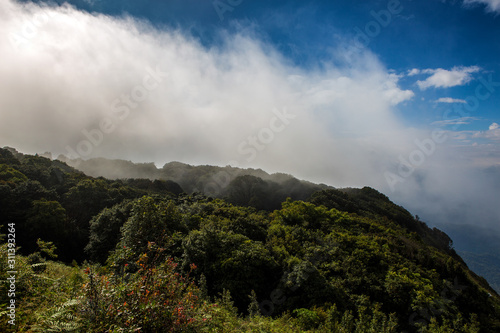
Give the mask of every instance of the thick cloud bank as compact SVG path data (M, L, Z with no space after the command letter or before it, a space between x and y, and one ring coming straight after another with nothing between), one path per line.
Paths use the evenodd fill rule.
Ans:
M369 52L361 50L352 56L351 62L340 68L326 64L320 68L306 71L289 63L282 55L249 33L221 34L221 43L208 49L180 31L168 30L160 31L130 18L114 18L80 12L70 7L42 8L32 5L22 6L6 0L2 0L2 35L9 39L2 39L1 49L3 60L0 65L2 75L1 104L2 113L1 140L27 150L46 150L83 157L106 156L160 161L179 160L197 163L227 164L230 160L238 162L243 166L251 165L297 172L322 165L325 169L336 166L338 172L349 169L369 170L370 166L363 166L366 154L393 140L384 135L402 130L391 107L410 98L414 93L398 88L398 75L390 74Z
M50 7L0 0L0 76L0 146L10 145L28 153L50 151L54 153L86 158L101 156L162 163L174 160L196 164L232 165L292 173L298 177L337 186L374 186L410 208L421 208L412 201L433 203L428 193L443 199L440 203L454 206L447 189L451 184L468 186L470 181L490 196L494 193L487 181L483 185L485 175L470 179L469 165L463 170L457 167L455 175L444 171L449 155L440 152L450 150L445 132L406 128L398 117L398 106L414 98L414 93L399 86L401 76L384 67L374 54L363 48L347 53L340 48L332 54L332 62L305 69L293 63L246 27L236 33L220 32L219 42L207 47L184 31L167 28L155 29L148 24L128 17L119 18L81 12L69 6ZM489 223L500 218L492 205L489 209ZM427 197L415 198L415 192ZM465 174L468 182L461 182Z

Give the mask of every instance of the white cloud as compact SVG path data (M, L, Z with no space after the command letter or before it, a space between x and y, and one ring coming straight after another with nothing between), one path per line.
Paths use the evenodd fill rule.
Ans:
M496 128L485 131L478 131L473 133L472 138L477 139L486 139L496 141L500 140L500 129Z
M447 120L436 121L431 124L431 125L435 126L439 126L458 125L463 125L470 124L472 121L479 120L478 118L470 117L464 117L460 118Z
M492 123L487 130L483 131L465 131L449 132L450 136L452 136L457 140L465 141L469 142L480 139L485 140L491 144L497 145L500 140L500 125L496 123ZM456 123L462 122L465 124L471 123L469 119L475 120L479 119L468 117L463 118L456 119ZM496 147L500 150L500 146ZM448 123L449 125L453 123ZM500 163L496 162L496 163L500 164Z
M412 99L415 95L413 91L409 90L401 90L398 85L398 82L401 76L394 74L390 74L387 81L385 82L384 91L384 96L392 105L396 105L402 102Z
M500 0L464 0L464 3L465 5L482 4L486 5L487 9L492 12L500 12Z
M418 69L414 68L414 69L409 70L407 74L408 76L412 76L420 74L421 71Z
M413 92L398 87L399 77L386 69L373 54L365 49L351 56L349 66L325 65L320 69L305 69L294 66L280 53L251 34L221 32L221 45L206 47L183 31L170 29L158 30L131 18L118 18L81 12L69 6L41 8L32 3L23 5L7 0L0 0L0 36L10 36L17 48L6 39L0 39L0 74L0 143L28 152L50 152L68 154L67 146L78 152L85 152L84 158L103 156L161 163L176 160L192 163L225 165L234 159L242 166L257 166L269 170L289 172L301 177L326 181L334 175L340 185L366 185L382 174L373 170L377 157L369 152L376 151L391 154L406 142L411 142L399 121L394 106L412 98ZM237 149L247 141L245 148L251 148L248 137L257 136L263 128L268 128L275 108L297 116L285 129L275 133L272 142L257 147L257 157L249 163L249 154L240 154ZM96 132L103 120L114 122L114 130L101 136ZM166 73L158 84L149 75L154 68ZM35 20L38 24L27 35L24 30ZM402 138L387 137L385 133L396 133ZM158 86L148 91L144 86Z
M426 74L431 74L426 80L422 81L417 81L417 84L421 90L424 90L431 87L438 88L446 88L456 86L465 85L473 79L471 74L478 72L480 68L476 66L471 66L469 67L455 67L450 70L440 69L430 69L422 70L421 73Z
M500 142L500 125L497 123L492 123L487 131L476 132L473 137L476 138L482 138L490 140L494 142Z
M434 102L439 103L464 103L462 104L468 103L465 100L461 99L456 99L448 97L442 97L444 98L440 98Z

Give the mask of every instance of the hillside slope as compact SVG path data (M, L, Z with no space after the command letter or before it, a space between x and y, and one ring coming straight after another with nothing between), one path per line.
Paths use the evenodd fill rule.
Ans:
M98 332L114 330L160 332L168 326L173 331L255 331L257 327L270 332L418 332L438 332L454 330L458 332L498 332L500 328L500 298L487 282L469 269L451 247L451 239L441 231L431 228L372 188L344 189L321 188L305 200L285 199L276 210L259 210L253 207L265 204L266 196L297 189L297 195L302 195L311 189L292 179L271 183L253 175L239 175L230 182L229 199L242 201L237 205L197 193L181 193L182 188L171 180L128 179L116 180L89 177L62 162L0 148L0 218L4 227L14 225L20 250L21 276L17 296L21 324L25 332L35 328L44 331L78 326L81 331ZM47 255L56 253L66 263L76 260L74 270L59 268L40 280L43 266L53 267ZM5 290L0 295L2 304L9 302ZM7 267L3 262L1 268L2 279L6 278ZM76 265L86 259L85 272ZM45 305L38 310L31 305L40 302ZM9 327L0 325L1 331L8 331ZM55 314L49 319L43 313ZM40 300L56 299L53 303Z
M281 203L288 197L297 200L308 200L314 192L325 189L334 189L326 185L297 180L293 176L284 174L269 174L261 170L211 166L193 166L178 162L171 162L158 169L153 163L145 164L136 164L128 161L100 158L85 160L80 159L70 160L60 156L67 163L91 176L97 177L101 176L112 179L129 178L141 178L170 180L180 184L187 193L200 192L216 197L225 199L233 204L249 206L270 211L281 208ZM482 231L475 227L451 225L443 225L441 229L453 234L453 241L443 232L435 228L431 230L423 223L417 220L406 210L393 204L387 197L373 193L368 194L366 189L338 189L331 194L329 207L362 214L382 212L390 219L395 220L416 232L430 244L445 250L452 244L474 270L487 279L497 292L500 292L500 261L496 254L500 253L500 249L483 249L486 244L498 244L498 240L484 241L495 234ZM327 204L316 199L315 203Z

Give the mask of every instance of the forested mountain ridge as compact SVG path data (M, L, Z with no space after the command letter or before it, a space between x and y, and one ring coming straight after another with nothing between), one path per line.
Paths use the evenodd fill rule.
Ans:
M405 209L392 203L385 195L367 187L360 189L347 188L343 189L336 189L323 184L315 184L297 179L290 175L279 173L271 175L260 169L245 169L229 167L203 166L194 166L178 162L169 162L159 169L152 163L134 163L129 161L100 158L86 160L80 159L71 160L60 156L62 160L88 175L96 177L104 177L113 179L146 178L151 180L164 179L177 182L187 193L200 192L224 199L236 205L247 206L270 211L281 208L281 203L289 197L294 200L310 200L316 204L369 217L380 215L384 216L417 233L431 244L445 251L450 249L452 241L447 235L437 229L431 230L423 223L417 220ZM315 193L328 188L330 192Z
M283 201L288 197L297 200L308 200L315 191L334 188L321 184L315 184L297 179L290 175L284 174L269 174L259 169L244 169L231 167L203 166L194 166L178 162L171 162L158 169L153 163L133 163L129 161L97 158L87 160L79 159L70 160L63 156L58 158L88 175L96 177L100 176L113 179L141 178L170 180L179 184L188 193L199 191L214 197L222 198L234 204L248 206L270 211L280 208ZM455 241L455 248L464 258L469 266L486 278L496 291L500 292L500 258L496 255L500 252L498 248L486 250L482 249L485 244L500 244L500 238L494 237L498 232L481 231L479 227L456 226L450 224L439 228L453 233ZM420 223L401 206L396 218L394 204L382 196L369 196L363 195L365 190L361 191L357 189L336 189L349 194L347 199L337 195L330 197L338 206L332 207L351 212L366 210L365 206L377 211L386 206L392 210L390 219L395 219L415 229L421 229L419 234L431 242L431 238L423 235L432 233L444 242L440 249L445 249L447 240L439 235L446 236L442 232L436 229L431 231ZM360 206L353 211L353 205Z
M179 162L172 162L165 164L162 168L158 168L152 163L135 163L123 160L112 160L104 158L95 158L86 160L80 159L69 159L59 155L59 159L90 176L112 179L144 178L152 180L159 179L174 181L179 184L186 193L199 192L213 196L231 198L233 194L238 204L248 204L254 195L266 197L266 203L257 208L272 210L280 207L281 202L289 195L298 200L306 200L313 192L323 189L332 188L323 184L317 184L297 179L290 175L281 173L269 174L260 169L245 169L228 166L222 167L206 165L194 166ZM234 185L238 187L237 191L233 190ZM242 175L247 177L241 179ZM238 182L234 181L239 178Z
M226 200L210 198L199 193L186 194L184 188L171 180L130 179L114 180L90 177L62 162L0 148L0 216L5 234L10 224L15 224L17 245L21 247L17 262L19 274L17 281L18 329L29 331L133 332L195 331L338 332L499 332L500 299L486 281L470 271L451 246L451 239L439 230L430 228L372 188L348 189L317 188L306 198L300 198L312 189L289 178L280 183L250 175L240 175L229 181L230 190L223 193ZM266 197L285 198L279 207L266 209ZM2 283L0 304L8 304L7 293ZM52 261L54 253L65 263L75 260L72 267ZM3 320L0 329L8 332L12 327ZM2 280L6 279L7 265L2 261ZM8 246L2 240L2 257Z

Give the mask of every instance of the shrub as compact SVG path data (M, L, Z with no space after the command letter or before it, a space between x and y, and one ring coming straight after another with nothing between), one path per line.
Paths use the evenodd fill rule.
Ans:
M136 264L139 268L136 273L119 276L113 275L109 276L96 274L90 267L86 271L89 277L89 282L84 286L85 293L82 311L89 324L89 329L94 331L109 330L155 332L180 332L193 331L210 319L206 310L207 305L200 299L200 291L188 275L184 276L177 272L177 265L171 258L158 264L158 260L161 256L162 249L157 249L141 256ZM153 248L153 244L149 243L149 249ZM192 264L191 271L197 268Z

